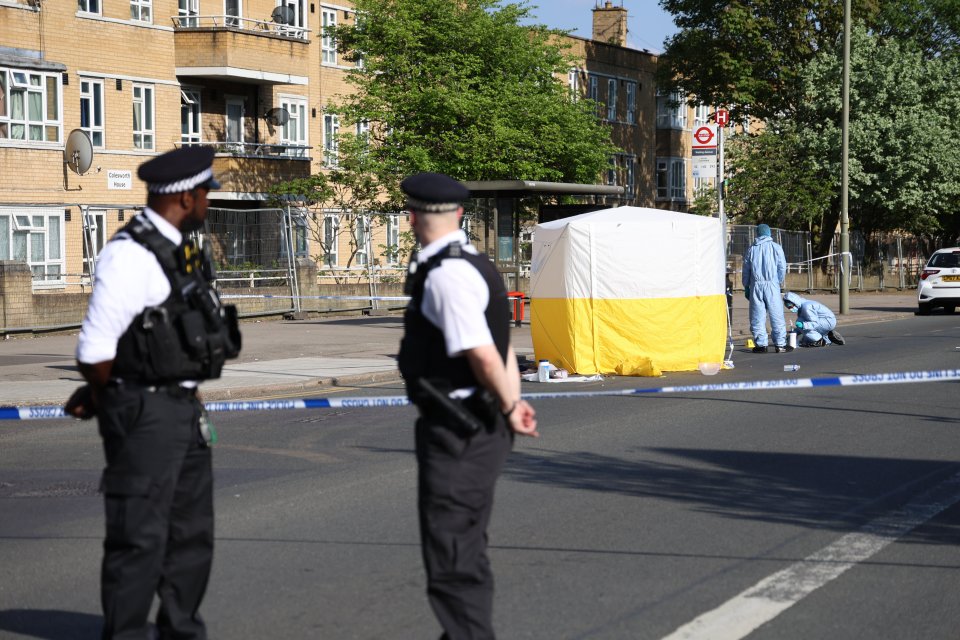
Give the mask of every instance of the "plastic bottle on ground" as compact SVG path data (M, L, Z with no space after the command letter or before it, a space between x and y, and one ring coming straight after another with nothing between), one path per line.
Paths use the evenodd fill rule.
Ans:
M794 372L799 370L800 366L797 364L787 364L789 365L784 365L783 368L784 372Z
M538 382L548 382L550 375L550 370L551 366L548 360L544 359L540 359L538 364L537 377Z

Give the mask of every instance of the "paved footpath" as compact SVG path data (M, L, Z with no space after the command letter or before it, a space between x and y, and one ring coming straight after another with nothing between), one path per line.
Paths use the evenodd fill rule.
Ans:
M402 331L402 320L399 314L389 316L317 318L299 321L267 320L245 321L241 328L244 342L241 356L227 364L222 378L201 384L203 397L208 400L241 400L283 395L317 396L333 387L375 383L399 379L395 360ZM12 335L0 342L0 406L61 404L83 381L75 367L76 332L36 335ZM914 316L917 295L912 291L862 294L850 292L850 313L840 317L840 327ZM739 293L734 296L733 322L735 343L740 344L749 336L746 299ZM534 360L529 324L525 323L512 331L512 341L519 356ZM840 305L837 294L805 296L825 303L836 311Z

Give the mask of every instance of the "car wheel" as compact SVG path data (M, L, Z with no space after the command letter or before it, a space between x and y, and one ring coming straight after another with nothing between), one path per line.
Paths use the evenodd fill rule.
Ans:
M925 316L930 315L931 311L931 307L929 303L918 303L918 307L917 312L918 315Z

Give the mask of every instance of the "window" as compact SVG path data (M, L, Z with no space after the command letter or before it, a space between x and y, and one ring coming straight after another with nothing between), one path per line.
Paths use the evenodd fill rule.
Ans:
M146 22L152 22L152 0L130 0L130 14L131 20Z
M631 200L635 198L636 194L636 157L632 155L623 155L624 185L625 189L624 198Z
M575 101L579 98L580 85L579 84L579 70L575 68L571 68L568 73L568 84L572 99Z
M657 200L676 200L685 201L686 197L686 161L681 158L657 158Z
M595 76L590 76L588 83L588 96L587 96L590 100L597 101L598 99L598 78Z
M61 77L59 73L47 73L13 69L0 69L0 139L58 143L61 139L62 126L60 110Z
M337 64L336 46L333 36L328 30L336 26L336 10L322 9L322 15L321 60L323 64Z
M615 186L618 184L618 173L617 168L618 160L616 155L609 157L606 173L605 183L606 185Z
M386 236L386 245L384 253L386 265L397 265L399 262L400 215L387 215Z
M279 0L276 5L286 7L289 11L291 19L289 23L279 30L280 32L293 37L303 37L303 31L305 16L305 8L304 6L305 0Z
M706 125L711 123L710 110L709 106L701 104L697 104L694 109L694 125L699 126Z
M80 79L80 128L86 132L94 148L101 148L105 147L104 138L104 93L102 80Z
M627 81L625 87L626 91L625 100L626 103L625 108L626 108L625 121L628 124L635 124L637 120L636 115L636 108L637 86L637 82Z
M34 284L38 286L57 284L63 284L65 265L64 259L63 212L62 208L32 208L26 209L0 208L0 260L13 260L27 263L32 271Z
M339 217L337 214L325 214L323 221L323 247L324 255L323 260L326 265L332 267L338 265L338 249Z
M354 239L356 248L355 259L356 266L367 266L369 261L368 246L370 227L369 218L365 215L357 215L355 220Z
M198 144L202 141L201 130L201 90L193 88L185 88L181 90L181 143L184 145L193 145Z
M180 27L199 27L199 22L198 18L199 12L198 0L178 0L178 22Z
M154 90L153 85L133 84L132 90L133 96L133 140L134 148L152 150L154 146Z
M687 109L682 92L675 92L668 95L662 94L657 96L657 127L669 129L682 129L686 128L687 122Z
M78 0L78 11L82 12L98 14L101 12L100 0Z
M89 276L96 259L106 242L106 235L105 212L101 210L95 211L88 210L83 220L83 229L84 233L83 242L83 275Z
M613 78L609 78L607 84L608 84L607 91L607 102L606 119L609 121L616 121L617 101L617 80Z
M285 149L285 155L296 157L306 157L306 147L308 143L307 98L295 97L281 97L280 101L281 107L287 110L289 114L289 118L282 128L280 142L284 145L291 145L295 148Z
M327 113L324 117L324 158L325 164L329 167L334 167L338 166L338 144L337 137L339 134L339 116Z
M242 14L242 0L224 0L224 13L226 17L225 22L226 26L231 27L240 27Z

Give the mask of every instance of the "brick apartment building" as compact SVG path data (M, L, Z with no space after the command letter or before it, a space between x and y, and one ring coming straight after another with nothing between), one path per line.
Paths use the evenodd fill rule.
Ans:
M211 204L240 224L219 252L228 253L247 243L258 243L270 184L316 173L335 158L340 121L327 110L335 97L352 89L345 79L352 63L343 60L323 30L328 25L350 23L355 17L350 5L317 0L0 0L0 261L28 262L35 292L77 291L87 282L92 259L106 240L145 204L146 193L135 172L147 158L184 144L213 145L217 152L214 169L224 188L212 194ZM610 123L614 142L624 150L598 181L626 187L625 197L613 203L685 209L692 200L688 135L693 112L657 97L654 81L656 55L626 47L626 10L608 3L595 9L593 39L569 38L580 64L568 74L571 89L602 104L598 117ZM321 219L299 217L294 251L301 257L324 254L329 267L391 261L389 253L377 256L377 249L395 244L407 221L399 214L377 228L341 228L333 211ZM80 175L66 166L64 149L72 130L84 131L92 148L92 164ZM329 247L317 249L309 225Z

